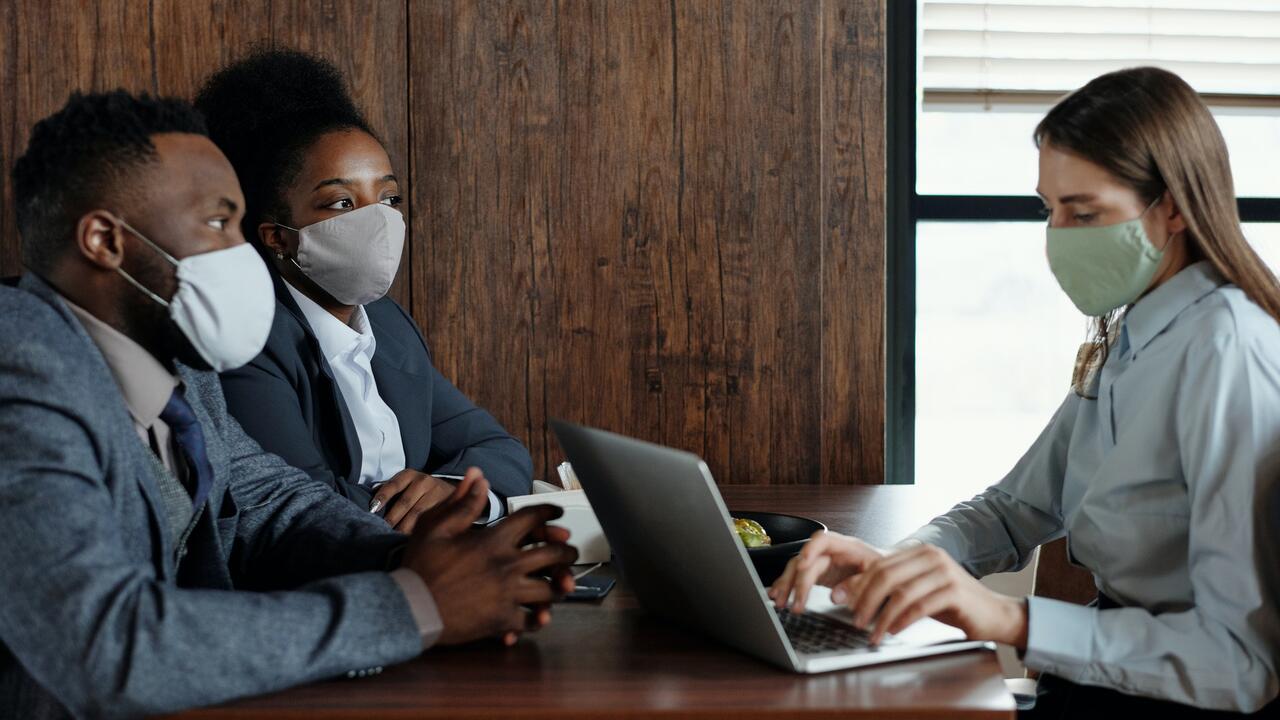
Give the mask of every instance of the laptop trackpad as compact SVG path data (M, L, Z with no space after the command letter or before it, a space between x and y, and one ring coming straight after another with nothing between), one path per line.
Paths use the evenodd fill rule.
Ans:
M925 618L914 623L899 633L884 640L881 645L904 644L919 646L938 644L965 640L966 636L963 631L929 618ZM832 604L829 587L814 586L806 603L806 611L823 615L848 624L852 624L852 614L847 606Z

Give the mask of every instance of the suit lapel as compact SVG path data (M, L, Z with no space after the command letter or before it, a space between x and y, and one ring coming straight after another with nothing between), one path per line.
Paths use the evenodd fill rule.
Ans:
M273 270L271 274L278 303L303 329L312 355L316 360L321 375L316 379L325 385L330 397L332 397L343 429L342 435L349 462L349 469L346 480L352 484L358 481L362 458L354 423L336 381L331 367L320 346L319 342L305 316L285 286L283 279Z
M380 395L398 419L400 431L407 467L424 468L430 455L431 377L414 372L408 348L389 328L376 321L370 313L370 322L376 341L376 350L370 364ZM423 414L423 422L418 421L418 414Z
M124 399L101 352L63 301L57 291L29 271L20 280L19 287L42 299L69 325L84 344L86 356L91 358L101 379L97 384L111 406L116 437L122 439L129 462L129 466L149 509L152 535L161 552L163 566L167 568L171 549L165 529L169 525L159 489L146 456L152 454L138 436Z

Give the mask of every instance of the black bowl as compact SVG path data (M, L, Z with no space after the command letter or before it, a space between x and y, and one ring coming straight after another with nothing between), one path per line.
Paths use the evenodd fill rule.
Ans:
M764 587L770 585L781 575L789 560L799 552L804 544L816 531L828 529L824 524L811 519L778 513L735 511L729 513L732 518L757 521L772 540L772 545L764 547L746 548Z

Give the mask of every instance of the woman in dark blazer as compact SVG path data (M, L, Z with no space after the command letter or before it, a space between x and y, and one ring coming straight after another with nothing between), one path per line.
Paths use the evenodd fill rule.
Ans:
M505 497L530 493L532 465L528 451L488 413L475 405L434 368L426 342L408 314L386 294L398 266L405 237L399 186L387 154L352 101L339 73L326 61L294 51L265 50L226 67L208 80L195 102L208 121L210 136L235 166L246 197L245 236L259 247L273 271L277 302L272 332L263 353L248 365L221 376L229 412L263 446L373 513L384 509L389 524L409 533L419 515L452 493L451 481L472 466L480 467L493 488L487 520L501 515Z

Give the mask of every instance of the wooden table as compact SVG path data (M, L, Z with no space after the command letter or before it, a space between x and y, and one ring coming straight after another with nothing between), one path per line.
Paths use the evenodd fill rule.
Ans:
M561 718L566 717L649 717L822 718L826 717L961 718L1014 717L1014 703L1003 682L994 652L982 651L814 676L787 673L644 614L629 591L621 584L603 603L558 605L552 625L508 650L494 643L458 648L438 648L373 678L323 682L272 695L184 714L183 718L296 718L310 720L341 717L412 718L463 717ZM730 509L776 511L814 517L838 532L855 533L875 544L891 544L951 505L946 499L931 498L915 486L791 487L726 487L721 490Z

